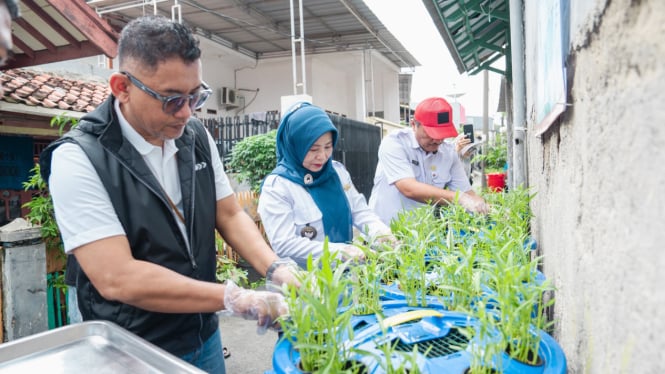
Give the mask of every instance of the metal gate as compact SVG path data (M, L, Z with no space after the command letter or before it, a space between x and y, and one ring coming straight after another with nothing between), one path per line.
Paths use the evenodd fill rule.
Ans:
M333 155L334 159L344 164L351 175L354 184L357 190L364 195L366 200L368 200L373 186L373 180L375 171L378 161L378 150L381 139L381 128L362 122L349 119L348 118L329 114L339 133L338 142Z
M224 164L230 159L233 148L239 141L247 137L255 135L263 134L278 127L280 118L279 112L271 111L266 113L260 118L251 118L248 114L242 118L238 116L233 117L205 118L201 119L204 125L215 139L220 156Z

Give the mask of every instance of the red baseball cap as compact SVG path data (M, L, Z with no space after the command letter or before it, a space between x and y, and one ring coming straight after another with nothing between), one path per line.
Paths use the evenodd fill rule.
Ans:
M458 133L452 121L452 107L445 99L437 97L432 97L424 100L419 103L415 110L414 118L423 126L426 133L433 139L443 139L452 137L456 137Z

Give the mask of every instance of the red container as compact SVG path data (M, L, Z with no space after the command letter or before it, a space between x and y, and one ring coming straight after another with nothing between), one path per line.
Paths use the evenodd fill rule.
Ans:
M491 190L495 192L499 192L503 191L506 185L506 173L486 173L487 181L487 187Z

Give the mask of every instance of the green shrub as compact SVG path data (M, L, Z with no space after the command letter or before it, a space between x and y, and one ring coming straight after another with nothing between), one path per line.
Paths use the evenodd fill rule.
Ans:
M248 182L253 192L258 192L264 178L273 170L277 163L276 148L276 136L277 130L272 130L267 133L256 135L245 138L236 144L233 150L230 161L227 166L230 173L236 173L239 182Z

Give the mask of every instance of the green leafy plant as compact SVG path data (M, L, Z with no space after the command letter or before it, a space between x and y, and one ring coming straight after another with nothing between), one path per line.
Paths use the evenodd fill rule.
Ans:
M323 254L318 260L314 260L309 256L307 264L307 272L301 272L298 276L301 286L289 288L285 298L289 308L289 315L282 318L280 324L284 332L283 339L288 339L300 355L299 368L304 372L340 373L347 370L349 351L344 342L353 332L350 322L354 308L349 308L351 283L347 274L349 263L340 261L335 253L329 252L327 238L323 245Z
M364 356L373 357L382 369L382 373L389 374L401 374L406 373L413 374L417 374L421 373L420 367L418 359L421 355L416 344L409 353L398 350L399 339L391 342L387 339L384 343L377 346L378 351L367 350L359 348L353 348L353 353ZM381 336L388 336L388 329L383 323L384 319L381 314L377 314L377 320L381 330ZM423 355L426 356L431 351L432 347L429 347ZM364 373L362 370L360 373Z
M483 153L477 154L473 157L472 162L484 162L485 166L485 173L502 172L507 162L507 144L502 135L498 133L492 143L483 148Z
M25 218L33 225L39 225L41 228L41 235L48 252L55 252L56 258L64 263L66 257L60 236L60 232L55 219L52 199L48 191L47 184L41 176L39 163L30 170L30 175L27 181L23 182L23 186L26 191L33 191L33 195L31 200L21 206L28 209L28 213ZM52 118L50 122L50 127L57 127L59 135L62 135L65 129L75 127L79 124L77 119L62 114ZM61 274L53 278L53 286L59 288L64 288L64 276Z
M355 244L364 251L366 258L364 263L349 267L349 273L352 283L352 288L353 312L358 315L365 314L373 314L381 311L381 304L380 302L381 292L380 284L384 270L381 258L380 253L371 250L359 244Z
M547 329L552 323L545 320L544 310L554 302L543 303L542 294L553 290L548 282L538 283L536 279L539 262L525 246L529 238L531 214L528 203L534 195L524 188L517 188L502 194L489 194L485 197L492 207L488 216L471 214L455 204L448 206L437 214L428 206L402 214L392 222L391 229L407 248L401 251L398 262L398 277L407 301L410 305L422 305L421 292L430 296L440 296L439 300L447 309L467 313L479 320L480 326L473 334L486 343L471 348L473 372L491 372L496 369L502 353L506 352L512 358L530 364L537 363L540 340L538 331ZM491 340L486 339L491 331L500 338ZM422 272L428 272L427 283L423 283ZM425 255L430 259L426 265L422 259Z
M234 260L227 257L224 253L224 241L220 235L216 235L216 246L217 250L216 259L216 278L218 282L222 283L227 280L231 280L232 281L241 287L245 287L249 286L248 277L248 272L238 266L238 265Z
M445 228L442 221L436 218L434 206L424 206L418 209L400 213L397 219L391 223L391 230L403 244L399 249L399 255L395 257L396 262L394 266L399 289L404 293L407 304L411 306L427 306L427 296L432 295L432 288L437 286L432 281L432 275L437 265L437 256L442 254L441 250L444 236L441 234Z
M543 302L543 294L554 290L549 281L540 282L536 280L540 258L532 258L531 250L525 247L529 234L529 221L530 217L529 202L533 195L527 189L517 188L507 193L488 197L492 209L489 216L490 223L483 230L483 242L488 254L487 261L483 262L483 283L491 290L487 292L491 297L493 305L493 312L480 317L485 323L493 325L501 334L505 351L511 358L533 365L539 362L540 331L545 330L552 324L546 320L545 309L551 306L553 301Z
M39 225L42 239L44 242L47 252L54 253L57 261L65 262L66 257L60 236L60 232L55 219L54 212L53 203L48 191L45 181L41 177L39 163L32 168L28 181L23 182L23 186L26 191L32 190L33 194L32 199L21 206L29 209L25 217L27 221L34 225ZM64 277L60 275L53 278L53 282L52 286L59 288L64 288Z
M273 170L277 163L276 148L276 136L277 130L272 130L266 133L247 137L237 143L233 149L230 161L227 165L231 173L236 173L239 182L248 182L252 191L259 192L260 186L264 178Z
M54 117L50 120L50 127L58 127L58 132L61 137L67 127L72 128L76 127L78 124L78 119L70 117L65 114L61 114Z
M470 373L498 373L505 367L501 360L511 359L534 365L539 363L540 331L546 331L552 324L543 312L553 304L553 299L543 302L543 294L551 294L554 289L549 282L537 279L540 258L534 258L532 250L528 248L530 212L529 203L534 194L524 188L516 188L501 194L489 194L485 197L492 207L488 215L474 215L454 203L438 211L428 206L402 213L391 224L392 231L402 244L394 248L373 248L377 252L366 251L366 263L358 267L350 262L343 263L327 253L317 262L309 262L307 277L302 279L302 287L289 293L290 316L284 320L285 334L301 354L301 369L306 372L359 372L349 362L364 356L375 358L386 372L416 371L418 355L415 351L403 358L388 344L380 345L380 352L346 346L342 343L353 339L347 313L374 312L380 321L383 312L376 298L383 291L376 291L392 282L398 283L407 304L414 307L425 306L438 298L446 309L467 314L474 324L463 332L470 343L466 349L470 356ZM397 361L382 362L379 356L392 357ZM347 365L337 366L334 361Z
M497 374L503 371L496 368L502 368L503 354L505 350L505 344L494 328L495 316L491 309L493 307L489 302L489 297L485 295L477 300L473 313L474 318L479 322L459 329L460 333L467 337L470 344L466 347L460 347L468 350L471 354L468 373L479 374Z

